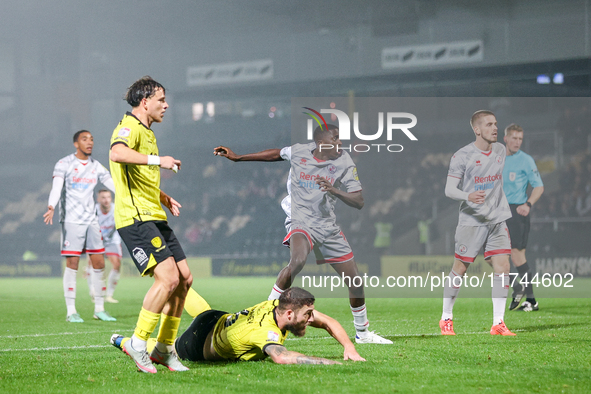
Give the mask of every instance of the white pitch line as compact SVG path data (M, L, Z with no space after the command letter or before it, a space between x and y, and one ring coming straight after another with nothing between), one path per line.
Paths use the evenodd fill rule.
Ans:
M39 351L62 350L89 349L87 348L106 348L111 347L108 345L88 345L84 346L58 347L37 348L19 349L0 349L0 352L21 351ZM411 337L434 336L442 336L438 333L429 333L425 334L404 334L382 335L388 337ZM328 336L327 337L287 338L286 341L311 340L319 340L334 339ZM460 335L476 335L489 334L489 331L483 331L481 332L470 332L460 333ZM522 332L526 330L512 330L515 332ZM67 333L70 334L76 334L74 333Z
M412 337L435 336L441 336L441 333L413 334L396 334L388 335L379 333L381 334L378 334L386 338L391 337ZM297 338L286 338L287 341L307 340L330 339L334 339L331 337L299 337ZM466 332L460 333L457 335L475 335L490 334L490 331L483 331L481 332ZM513 332L523 332L527 330L513 330Z
M23 351L39 351L60 350L71 350L76 349L99 348L107 348L111 346L107 345L86 345L84 346L61 347L34 348L22 349L0 349L0 352Z
M128 331L134 331L132 330L126 329L128 330L115 330L103 331L81 332L73 332L55 333L37 334L15 335L0 336L0 340L2 338L15 338L36 337L54 336L69 335L81 335L85 334L106 333L114 333L114 331L119 331L123 332Z

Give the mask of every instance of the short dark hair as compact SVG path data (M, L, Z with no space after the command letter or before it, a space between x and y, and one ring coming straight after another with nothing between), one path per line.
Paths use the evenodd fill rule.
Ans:
M474 124L475 124L477 120L484 116L490 115L494 116L494 114L492 111L486 110L478 110L480 111L476 111L472 116L470 122L471 127L474 128Z
M151 97L155 94L158 89L162 89L163 93L165 93L165 88L159 83L153 79L149 76L145 76L134 82L128 89L124 97L128 104L135 108L139 106L142 99Z
M298 287L293 287L286 290L280 295L279 299L279 303L277 307L278 311L281 313L289 309L296 311L300 309L304 306L314 305L315 297L308 291Z
M318 141L324 134L330 132L328 131L337 130L338 126L332 124L328 124L325 126L320 126L316 127L313 133L313 137L314 141Z
M505 136L509 136L513 131L516 132L523 132L523 128L522 127L518 125L513 123L514 124L511 124L505 128Z
M111 191L107 189L103 188L99 190L97 194L104 193L102 192L107 192L111 193Z
M90 131L86 130L80 130L76 132L73 137L73 141L74 143L78 141L79 137L81 134L86 132L90 134L91 134Z

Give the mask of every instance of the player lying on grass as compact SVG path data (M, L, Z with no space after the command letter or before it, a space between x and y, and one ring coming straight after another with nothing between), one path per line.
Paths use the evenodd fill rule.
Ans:
M304 289L293 287L285 291L278 300L269 300L236 313L229 313L212 309L204 299L191 288L188 294L185 305L186 311L195 318L185 332L175 340L174 348L180 359L192 361L252 361L261 360L269 356L277 364L341 364L337 361L318 357L309 356L285 349L284 344L288 331L297 337L304 337L308 325L325 330L344 347L343 360L366 361L358 353L341 325L334 319L314 309L314 296ZM114 333L110 343L125 352L123 345L129 339ZM148 340L148 353L155 344L155 340Z

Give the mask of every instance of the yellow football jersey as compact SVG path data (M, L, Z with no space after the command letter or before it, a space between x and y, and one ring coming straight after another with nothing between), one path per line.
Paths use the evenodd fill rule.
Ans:
M267 345L283 345L287 335L287 331L283 332L278 328L274 311L279 302L277 299L263 302L245 310L232 314L226 314L219 319L214 328L213 339L214 348L219 355L230 360L240 360L244 361L264 359L267 355L264 350Z
M139 165L116 163L110 160L110 168L116 191L115 196L115 208L114 212L116 228L126 227L134 223L134 219L139 221L166 220L167 218L160 201L160 167L155 165ZM157 141L153 131L143 124L128 111L113 132L111 140L111 147L116 144L121 143L140 153L148 155L158 155Z

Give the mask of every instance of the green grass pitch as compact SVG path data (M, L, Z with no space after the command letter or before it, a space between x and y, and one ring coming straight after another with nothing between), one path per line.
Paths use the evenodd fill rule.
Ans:
M119 320L113 323L94 321L86 283L79 280L77 306L85 324L66 323L61 279L19 279L0 279L0 393L102 392L159 393L205 393L229 391L266 393L339 392L423 392L427 393L468 392L513 393L541 392L558 393L591 392L591 316L591 300L585 298L571 299L540 299L540 312L506 312L506 324L517 333L517 337L490 336L492 306L490 298L459 298L454 309L456 337L441 337L438 324L441 312L441 299L412 299L368 299L367 304L371 328L393 340L394 345L358 345L357 350L369 361L330 366L297 365L281 366L267 360L261 362L185 363L192 370L176 374L160 366L156 375L139 373L130 359L108 343L111 333L131 334L145 293L153 281L147 278L122 278L116 293L119 304L107 304L107 310ZM234 312L267 299L274 278L211 278L195 280L194 287L214 308ZM287 348L304 354L336 359L342 358L342 347L322 330L309 328L305 339L288 338ZM352 337L354 332L346 299L317 299L316 308L338 319ZM181 330L190 324L190 317L184 313ZM591 280L576 283L591 286Z

